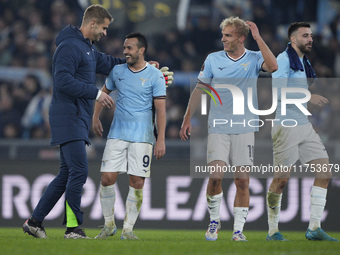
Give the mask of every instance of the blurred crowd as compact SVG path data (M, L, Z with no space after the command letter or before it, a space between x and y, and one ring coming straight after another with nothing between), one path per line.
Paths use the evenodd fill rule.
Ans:
M191 0L189 8L185 29L172 29L148 36L149 47L146 59L158 61L161 66L166 66L175 71L175 82L167 90L167 128L166 135L168 139L178 139L178 134L190 92L190 78L185 82L176 81L176 73L192 75L198 73L207 55L222 48L219 24L224 17L234 16L255 21L263 38L276 56L285 49L287 42L287 28L290 23L296 21L306 21L311 23L314 34L314 41L312 53L308 55L318 77L326 78L314 90L330 100L330 104L323 109L313 109L311 121L324 140L340 139L340 83L340 1L324 0L275 0ZM69 24L80 26L83 10L76 0L0 0L0 67L13 67L38 69L51 78L51 62L55 47L54 40L59 31ZM51 84L43 84L37 75L32 72L19 81L2 80L0 74L0 138L49 138L48 109L51 98ZM123 33L116 28L108 30L108 35L95 45L99 50L117 57L122 57ZM271 104L270 88L258 87L260 108L267 109ZM112 111L104 111L102 116L104 127L109 127L112 117ZM250 35L246 44L248 49L258 50L255 42ZM264 127L258 135L266 139L270 139L270 129ZM97 77L97 86L101 87L106 77ZM263 77L271 77L264 73Z

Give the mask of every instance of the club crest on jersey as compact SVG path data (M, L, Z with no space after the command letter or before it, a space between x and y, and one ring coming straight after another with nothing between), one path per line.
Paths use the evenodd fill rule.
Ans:
M142 82L142 86L144 86L146 81L150 79L146 79L140 78Z
M248 69L248 65L249 67L250 62L249 62L245 64L243 63L241 64L246 72Z

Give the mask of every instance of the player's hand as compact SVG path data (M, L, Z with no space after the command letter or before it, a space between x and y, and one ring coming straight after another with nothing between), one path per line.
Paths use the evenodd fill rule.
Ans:
M103 91L97 101L98 102L104 107L109 109L110 107L111 109L114 104L114 101L113 100L109 95L104 92Z
M253 37L255 41L256 41L261 38L257 25L254 22L250 21L246 21L246 23L251 31Z
M164 156L166 151L165 142L164 140L157 140L155 145L154 148L154 156L155 156L157 160L163 157Z
M181 140L185 141L190 138L189 137L191 133L191 123L190 119L188 120L183 120L183 121L180 132L179 131L179 135L181 139Z
M92 126L95 134L99 136L100 137L102 137L103 129L102 124L98 117L93 116L92 121Z
M171 85L173 81L173 78L174 72L169 71L169 68L165 66L166 67L163 67L159 70L162 72L166 82L166 87L168 87L168 85Z
M329 101L327 98L326 98L320 95L315 94L311 94L311 98L309 102L314 105L319 107L323 107L330 102Z
M154 66L158 69L159 69L159 63L156 61L148 61L148 63Z
M169 68L165 66L160 69L160 70L163 74L164 78L166 82L166 87L167 87L173 83L173 78L174 72L169 71ZM160 68L155 65L157 64L152 64L154 67L158 68Z

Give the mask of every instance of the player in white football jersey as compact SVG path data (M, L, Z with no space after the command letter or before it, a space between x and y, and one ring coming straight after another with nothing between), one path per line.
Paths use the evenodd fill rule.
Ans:
M100 198L105 223L104 227L96 237L98 239L105 239L116 234L117 228L115 224L114 215L115 192L114 185L120 173L127 173L129 177L129 191L126 202L126 212L121 239L139 239L133 232L133 228L141 208L143 197L143 189L145 178L150 176L150 169L154 139L154 128L152 106L154 102L156 114L156 121L158 134L154 148L154 154L158 160L165 155L165 138L166 112L165 108L166 86L164 77L161 71L146 62L144 56L147 49L147 41L144 35L137 33L128 34L124 43L124 54L126 58L126 63L114 67L110 73L101 91L108 94L112 91L117 90L116 107L104 152L101 167L101 175ZM103 129L99 117L102 106L96 103L93 118L93 125L95 133L102 137Z
M207 84L216 90L220 96L222 104L215 106L211 99L208 126L207 162L209 166L216 166L223 167L227 165L235 166L237 170L234 179L237 189L234 204L234 223L232 241L246 241L243 230L249 208L249 173L240 173L241 166L253 166L254 132L258 131L257 127L247 125L249 119L259 119L244 106L244 115L233 115L233 99L231 93L226 89L215 88L218 83L227 83L241 89L247 103L247 88L253 88L253 105L257 110L256 81L261 70L272 72L277 71L277 63L275 57L263 40L255 23L249 21L245 22L237 17L231 17L223 20L220 25L224 50L209 54L204 63L198 78L199 82L191 95L180 133L180 139L187 140L191 130L190 119L196 109L202 92L201 88L207 88L202 83ZM206 240L213 241L217 240L219 230L221 226L219 210L221 201L223 197L222 184L223 173L210 174L207 189L207 199L210 222L208 229L205 235ZM251 51L245 48L244 43L250 29L260 51ZM235 125L212 125L213 119L226 119Z
M313 186L311 192L311 212L309 225L305 236L309 240L339 241L327 235L321 228L321 220L326 202L327 188L332 175L329 169L329 161L327 152L320 138L314 130L306 115L293 104L287 104L286 115L282 114L281 103L279 101L275 119L277 119L272 129L272 133L274 160L274 166L283 166L288 167L294 165L299 158L301 163L310 165L323 170L322 172L316 174ZM273 87L278 88L279 92L283 88L302 88L307 90L309 86L316 77L315 72L304 54L311 52L313 39L311 29L309 24L304 22L292 23L288 29L288 37L290 41L286 50L277 56L278 69L273 75ZM278 227L281 204L282 192L289 179L290 173L276 173L267 193L267 205L269 230L266 240L271 241L284 241L286 240L280 232ZM329 101L320 95L312 94L309 102L317 106L322 107ZM296 127L285 127L278 124L285 119L290 119L296 121ZM286 97L289 99L302 97L302 94L290 93ZM305 102L304 107L308 105Z

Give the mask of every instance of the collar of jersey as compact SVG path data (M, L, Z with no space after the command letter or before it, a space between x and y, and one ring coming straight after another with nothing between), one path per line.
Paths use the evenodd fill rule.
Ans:
M246 55L247 51L247 49L245 49L245 51L239 58L235 59L234 59L228 55L227 51L226 54L226 56L231 60L235 62L239 61L241 59Z
M128 65L127 66L130 71L134 73L142 72L142 71L146 69L149 64L147 61L146 64L143 68L139 69L141 70L134 71L130 69Z

